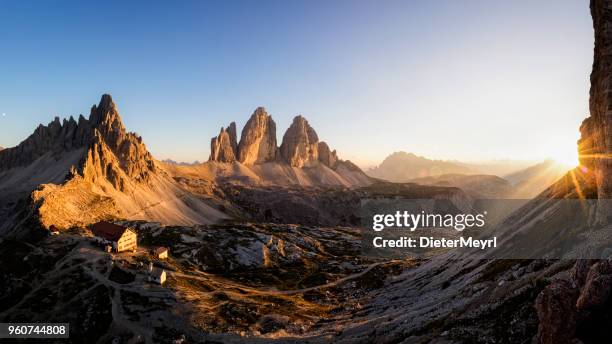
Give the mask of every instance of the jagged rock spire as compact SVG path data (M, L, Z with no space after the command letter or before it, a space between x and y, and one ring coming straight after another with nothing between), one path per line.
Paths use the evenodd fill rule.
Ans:
M89 121L92 127L97 128L104 137L108 138L110 142L121 141L126 131L118 111L117 107L110 94L104 94L101 99L97 107L95 104L91 109Z
M320 142L317 133L303 116L299 115L294 118L292 123L285 133L280 148L276 144L276 125L272 118L263 107L258 107L250 117L242 131L240 142L236 144L236 126L233 121L226 129L222 127L219 134L211 139L211 150L209 161L222 162L227 163L237 161L249 165L276 161L289 164L294 167L305 167L313 163L318 162L331 168L335 169L339 160L335 150L331 150L326 142Z
M238 153L237 151L238 149L236 134L236 126L235 122L231 122L227 128L221 128L219 135L211 139L211 153L208 161L224 162L228 163L236 160Z
M273 161L277 160L276 125L272 118L263 107L258 107L247 122L241 134L241 139L238 145L238 160L242 163L249 165Z

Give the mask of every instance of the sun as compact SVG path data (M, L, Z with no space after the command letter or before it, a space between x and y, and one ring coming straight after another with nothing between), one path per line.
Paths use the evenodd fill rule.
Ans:
M579 165L578 153L577 146L572 147L574 148L564 147L555 152L551 152L549 158L555 161L560 164L565 165L572 168Z

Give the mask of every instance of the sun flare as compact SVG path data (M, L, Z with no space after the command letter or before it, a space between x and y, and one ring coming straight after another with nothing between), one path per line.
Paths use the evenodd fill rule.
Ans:
M571 149L561 149L557 152L551 153L552 154L548 157L560 164L565 165L568 167L575 167L579 165L579 162L577 148Z

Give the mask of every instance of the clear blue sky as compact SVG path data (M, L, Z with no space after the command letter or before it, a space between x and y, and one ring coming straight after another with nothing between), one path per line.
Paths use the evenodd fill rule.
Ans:
M293 116L303 113L322 137L343 156L364 164L376 162L395 150L404 150L436 158L473 160L499 158L532 159L555 157L575 147L580 122L588 113L588 78L592 61L592 28L587 1L308 1L4 1L0 2L0 115L0 146L14 146L30 134L39 123L47 123L55 116L86 114L102 93L112 93L128 129L140 134L155 157L187 161L208 159L210 137L234 119L240 129L257 106L264 105L277 121L279 143Z

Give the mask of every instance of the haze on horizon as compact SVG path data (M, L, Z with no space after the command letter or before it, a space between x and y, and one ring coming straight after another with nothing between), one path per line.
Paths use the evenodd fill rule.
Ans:
M12 147L30 135L39 123L47 124L54 116L87 115L102 93L112 93L127 128L140 134L156 158L182 161L207 160L211 137L233 120L240 130L257 105L265 106L276 121L278 143L295 114L304 114L321 138L338 150L340 156L363 165L376 164L393 151L408 151L431 158L473 161L498 159L537 160L552 158L565 162L575 159L579 125L588 113L589 74L592 62L593 31L588 7L579 1L398 1L218 2L188 1L175 3L106 1L104 5L74 1L56 2L3 1L0 5L0 74L4 78L0 87L0 146Z

